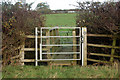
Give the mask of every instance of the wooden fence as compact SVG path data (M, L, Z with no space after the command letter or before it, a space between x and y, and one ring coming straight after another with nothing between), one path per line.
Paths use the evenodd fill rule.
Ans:
M104 37L112 38L113 42L112 41L112 46L108 45L104 45L98 44L87 43L87 46L96 47L110 48L111 50L111 54L99 53L91 53L93 52L89 53L89 55L102 56L106 57L110 57L110 60L108 61L104 61L93 59L87 58L88 61L96 62L103 63L112 63L114 60L114 58L120 58L120 56L115 55L115 49L120 49L120 47L118 46L116 46L116 41L118 37L120 40L120 37L116 35L111 35L97 34L87 34L88 37L102 37L106 38Z
M90 52L89 55L99 56L110 57L110 60L109 61L105 61L99 60L88 58L86 57L84 60L87 66L87 61L89 61L101 63L112 63L114 60L114 58L120 58L120 56L116 55L115 54L115 49L120 49L120 47L118 46L116 46L116 42L117 38L120 38L119 36L110 35L98 34L87 34L88 37L108 37L113 39L112 46L108 45L104 45L98 44L87 43L87 46L90 47L98 47L102 48L100 47L106 48L110 48L111 50L111 54L100 53L96 53ZM23 43L22 47L21 45L22 48L20 52L20 57L22 64L20 65L24 65L24 62L35 62L35 59L24 59L25 50L26 51L35 51L35 48L25 48L25 43ZM58 36L59 34L57 29L52 30L50 32L51 36ZM44 50L42 51L45 51L49 53L51 48L52 48L52 51L55 52L53 51L58 49L55 49L57 47L47 47L42 49ZM35 36L33 35L25 35L26 38L33 38L34 40ZM52 44L56 43L56 40L57 42L60 41L55 39L57 38L53 38L52 43ZM50 44L48 43L51 43L49 41L49 37L46 41L46 43ZM76 38L74 38L73 41L73 43L76 43ZM76 34L74 30L73 29L73 34L75 37L75 33ZM74 65L76 65L76 61L73 61ZM46 35L49 35L49 33L47 30ZM49 54L46 56L50 58L51 57ZM73 50L76 51L76 47L74 47ZM47 62L43 60L41 61L39 62ZM76 55L74 55L74 58L76 58ZM50 61L46 61L49 63L50 65ZM86 49L86 54L87 52L87 47ZM40 38L40 36L37 37ZM87 56L87 55L88 54L84 55ZM40 50L39 48L38 50Z

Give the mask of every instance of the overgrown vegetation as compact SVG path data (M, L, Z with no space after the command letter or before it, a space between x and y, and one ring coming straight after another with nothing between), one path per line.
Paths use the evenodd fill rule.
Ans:
M97 2L82 2L84 3L78 2L80 11L79 12L78 16L77 14L77 19L76 24L78 27L81 26L86 26L88 31L88 33L99 34L110 34L116 36L116 35L119 36L120 34L120 1L118 2L103 2L105 3ZM104 57L93 56L89 56L89 54L90 52L97 53L111 54L111 49L105 48L88 47L88 57L92 58L93 60L94 58L97 59L102 60L109 61L110 58L103 56ZM106 38L102 37L104 38L96 37L98 38L94 37L88 37L88 43L97 44L108 45L112 45L112 42L113 38ZM113 54L119 56L120 50L120 49L116 49L118 50L115 50L115 54ZM120 46L119 40L120 40L120 39L118 39L116 41L117 44L115 45Z
M85 67L75 66L68 66L64 67L60 66L36 66L38 67L32 66L8 66L3 69L3 73L2 77L5 78L118 78L118 69L114 68L116 67L104 66L89 66Z
M105 3L97 2L89 3L91 2L86 2L80 3L82 2L78 2L80 11L79 15L76 17L78 17L77 20L77 26L86 26L88 30L89 33L95 33L110 34L120 34L120 1L118 2L103 2Z
M2 49L3 63L4 65L12 63L11 58L13 56L19 55L19 50L21 47L22 43L23 43L25 38L24 37L25 34L34 34L34 28L37 26L44 26L44 17L43 17L38 13L35 11L31 11L30 9L30 5L28 4L22 4L19 2L15 3L17 4L12 4L9 2L3 2L2 5L2 11L3 9L2 13L3 17L2 18L2 27L3 31L2 38Z

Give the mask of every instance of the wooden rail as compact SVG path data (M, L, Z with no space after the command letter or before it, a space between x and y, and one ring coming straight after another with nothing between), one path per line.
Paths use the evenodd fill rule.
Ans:
M120 47L116 46L111 46L98 44L92 44L88 43L87 45L89 46L98 47L102 47L109 48L113 48L120 49Z
M23 60L21 61L23 62L35 62L35 59L25 59ZM40 62L49 62L51 61L41 60L43 61L37 60Z
M35 51L35 48L24 48L20 50L29 51ZM45 51L49 50L46 48L41 49L44 51ZM40 50L40 48L37 49Z
M111 63L108 61L104 61L98 60L87 58L88 61L90 61L102 63Z
M87 34L88 37L108 37L113 39L112 45L110 46L111 45L96 44L91 43L87 43L87 46L94 47L99 47L110 48L111 50L111 54L97 53L93 53L91 52L87 54L91 55L98 56L110 57L110 61L104 61L92 59L86 57L84 60L86 62L83 62L87 64L87 61L86 60L95 62L106 63L112 63L114 60L114 58L120 58L120 56L115 55L115 49L120 49L120 47L118 46L116 46L116 39L120 39L120 37L117 35L111 35L97 34ZM24 65L24 62L35 62L35 59L24 59L24 55L23 55L25 51L35 51L35 48L24 48L24 44L25 45L23 42L22 48L20 52L20 55L18 55L23 57L20 58L22 62L22 65ZM54 37L55 36L59 35L57 31L57 35L56 32L53 28L53 32L52 30L49 32L46 32L46 35L50 36L49 35L50 32ZM51 47L45 47L47 48L43 48L43 50L48 52L49 53L50 52L50 48L53 48ZM26 35L23 37L30 38L35 38L35 36L33 35ZM53 38L52 42L53 44L56 43L57 39L56 41L56 38ZM49 40L50 42L49 38L47 38L46 43L49 44L50 43ZM76 38L73 38L73 43L76 43ZM55 49L51 51L56 52L54 50L56 49L57 51L57 48L56 47L52 47ZM73 47L73 50L76 51L76 47ZM75 35L76 34L73 30L73 35ZM76 58L76 55L74 55L74 58ZM49 59L50 57L50 55L48 54ZM38 38L41 38L39 35ZM87 52L87 48L85 48L86 50ZM74 63L75 64L76 64L75 60ZM48 63L50 62L48 61L47 61ZM85 39L87 39L86 37ZM38 49L39 51L39 48Z
M119 38L119 36L117 35L112 35L100 34L87 34L88 37L112 37L110 38L115 37Z
M117 38L120 39L120 37L117 35L111 35L97 34L87 34L88 37L109 37L113 39L113 41L112 46L108 45L95 44L89 43L88 42L87 46L98 47L110 48L111 50L111 54L95 53L90 52L92 53L88 53L89 55L102 56L106 57L110 57L110 61L102 61L101 60L89 59L89 58L86 60L90 61L104 63L112 63L114 60L114 56L116 58L120 58L120 56L115 55L115 49L120 49L120 47L118 46L116 46L116 42Z
M26 35L23 37L28 38L35 38L35 35ZM38 38L41 38L39 35Z
M94 55L98 56L111 57L111 55L109 54L97 53L89 53L89 55ZM113 57L120 58L120 56L117 56L113 55Z

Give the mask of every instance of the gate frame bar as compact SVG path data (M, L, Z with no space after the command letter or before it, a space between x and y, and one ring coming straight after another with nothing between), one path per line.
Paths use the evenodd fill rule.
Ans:
M82 53L81 51L82 57L82 66L86 66L87 64L87 28L86 27L82 27L81 30L80 27L54 27L53 29L59 28L60 29L67 29L65 28L74 29L78 29L76 28L80 29L82 32L81 36L83 37L80 37L80 40L82 39L83 42L81 48L82 46ZM35 66L39 65L38 64L38 44L37 46L38 38L38 29L36 26L35 31ZM42 29L50 29L53 27L42 27L41 29L41 33L42 33ZM41 52L42 48L40 47L41 50L40 49L40 55L43 55L42 54ZM42 56L40 58L40 60L42 60ZM40 46L42 45L40 42ZM76 60L80 60L78 59L76 59ZM41 35L42 38L42 34ZM42 40L41 39L41 41L42 41ZM81 42L82 41L80 41L80 42ZM52 59L51 58L51 60L52 60ZM74 60L75 60L75 59L74 59Z
M38 64L38 44L37 46L38 38L38 29L37 31L38 28L36 26L35 31L35 66L39 65Z

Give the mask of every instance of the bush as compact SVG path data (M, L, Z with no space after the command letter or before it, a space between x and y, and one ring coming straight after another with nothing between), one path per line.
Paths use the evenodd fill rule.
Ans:
M37 26L44 26L44 17L43 17L35 11L28 10L24 5L18 2L14 5L8 2L4 2L3 4L2 2L2 10L3 8L2 15L3 13L2 22L2 27L3 31L2 42L3 40L2 45L3 63L4 65L9 64L11 63L11 59L9 59L13 56L15 56L19 54L19 51L21 47L20 47L23 43L25 39L23 35L30 34L34 34L34 28Z
M103 2L105 3L95 2L92 3L88 2L84 2L82 3L78 2L80 11L79 12L77 16L77 22L76 20L77 27L82 26L86 26L88 31L88 33L99 34L107 34L116 35L120 35L120 1L118 2ZM89 55L89 53L98 53L111 54L111 49L107 48L100 47L102 48L88 46L88 57L89 57L93 59L107 60L107 61L111 58L96 56ZM87 40L88 38L88 43L97 44L108 45L112 45L112 39L110 38L92 37L88 37ZM115 51L115 55L118 55L119 57L120 49L116 49ZM119 43L119 39L117 39L116 44L117 42L116 46L119 46L120 45Z
M86 26L88 28L88 32L93 33L111 34L120 34L120 1L118 2L108 2L110 3L106 2L102 3L98 2L94 2L92 3L88 2L84 2L82 3L78 2L80 9L79 15L76 17L78 17L77 20L77 26Z

